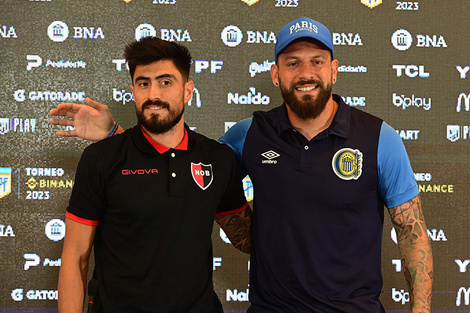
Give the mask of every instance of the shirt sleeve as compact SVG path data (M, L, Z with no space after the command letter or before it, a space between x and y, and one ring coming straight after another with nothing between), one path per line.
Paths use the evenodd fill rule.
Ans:
M104 212L105 204L106 203L103 189L103 174L99 164L102 164L99 155L93 151L92 146L85 149L78 164L74 184L69 202L69 206L67 208L66 217L80 223L92 226L97 226Z
M247 132L250 127L252 122L252 118L247 118L237 123L228 130L219 140L219 142L230 146L235 153L236 158L241 170L244 175L246 172L243 166L243 162L242 158L243 152L243 148L246 137Z
M231 160L231 164L230 177L222 199L216 212L216 217L239 213L246 209L248 205L244 192L242 181L242 176L237 162L234 153L230 149L226 148L230 152L230 156L227 157L227 160Z
M412 168L405 148L401 139L393 128L384 122L383 122L381 129L377 154L378 162L379 189L386 206L390 208L398 206L410 200L419 194L419 192Z

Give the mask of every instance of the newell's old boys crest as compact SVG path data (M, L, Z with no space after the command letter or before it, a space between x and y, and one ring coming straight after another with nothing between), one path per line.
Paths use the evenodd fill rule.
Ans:
M211 164L207 165L200 163L194 164L196 163L191 163L191 170L192 176L197 185L203 190L207 189L211 184L213 180L213 175L212 166Z
M338 177L344 180L356 180L360 177L362 173L363 155L359 150L355 149L347 148L343 148L336 152L337 153L333 156L332 163L333 170Z
M361 3L372 9L373 8L381 4L382 4L382 0L361 0Z

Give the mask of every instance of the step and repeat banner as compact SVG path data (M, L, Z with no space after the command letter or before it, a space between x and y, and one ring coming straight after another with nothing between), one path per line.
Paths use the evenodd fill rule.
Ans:
M276 34L284 24L300 16L308 16L325 24L331 30L340 72L333 91L342 96L347 104L381 117L394 127L405 143L420 190L435 262L433 309L440 312L470 312L470 218L469 214L470 98L470 7L467 0L440 1L342 0L79 0L0 0L0 312L57 312L57 281L65 229L64 214L73 185L76 166L82 151L90 142L75 138L60 138L54 134L60 127L50 125L48 111L61 102L83 103L85 97L107 104L115 117L125 129L136 123L130 77L123 56L123 47L132 40L151 35L187 45L194 59L190 77L196 84L192 99L186 106L186 122L199 132L216 139L236 122L250 116L254 110L268 110L283 103L279 90L272 85L269 71L274 59ZM234 249L216 224L213 233L214 252L213 271L216 290L227 312L244 312L248 306L248 289L249 257ZM400 263L395 234L390 222L386 219L383 240L383 266L384 284L381 299L386 309L395 312L406 312L410 300ZM247 177L244 183L247 199L252 200L254 190Z

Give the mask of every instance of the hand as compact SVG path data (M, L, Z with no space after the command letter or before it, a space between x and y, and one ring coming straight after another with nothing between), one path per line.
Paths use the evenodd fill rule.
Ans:
M65 131L61 130L56 132L56 135L66 137L79 137L83 139L97 141L105 138L111 131L115 123L109 108L105 105L92 100L86 97L85 101L88 105L73 103L61 103L54 109L50 110L50 115L55 116L61 116L67 118L51 118L50 123L54 125L68 126L72 126L76 129Z

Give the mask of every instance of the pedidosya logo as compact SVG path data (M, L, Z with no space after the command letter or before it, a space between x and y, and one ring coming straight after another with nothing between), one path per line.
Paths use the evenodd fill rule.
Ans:
M343 148L336 152L332 160L332 166L333 170L338 177L344 180L356 180L360 177L362 173L362 169L363 155L359 150L350 148Z

